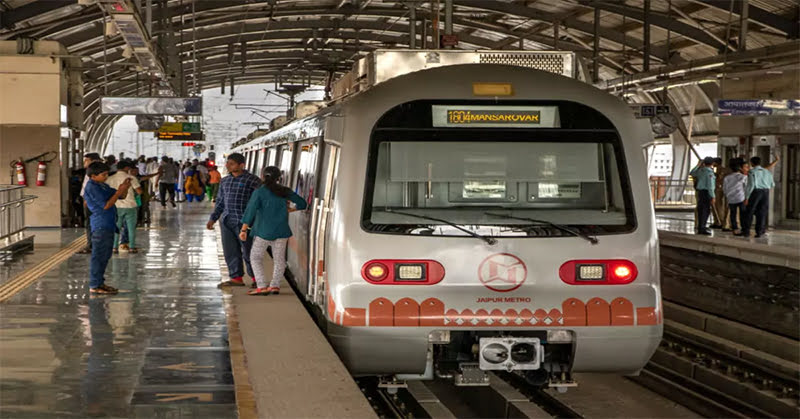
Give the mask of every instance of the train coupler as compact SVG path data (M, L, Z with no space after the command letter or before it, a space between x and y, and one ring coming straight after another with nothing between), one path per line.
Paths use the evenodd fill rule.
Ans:
M475 362L464 362L459 364L459 370L453 374L454 384L457 386L489 386L489 377L488 372L481 369L479 363Z

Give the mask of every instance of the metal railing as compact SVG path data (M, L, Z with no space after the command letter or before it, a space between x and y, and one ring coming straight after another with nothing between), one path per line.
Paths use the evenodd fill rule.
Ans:
M661 178L651 178L649 182L652 199L656 207L673 207L692 206L696 205L696 189L695 191L692 179L685 180Z
M9 185L0 185L0 241L7 243L16 235L25 230L25 217L23 204L30 202L37 198L35 195L23 195L23 186Z

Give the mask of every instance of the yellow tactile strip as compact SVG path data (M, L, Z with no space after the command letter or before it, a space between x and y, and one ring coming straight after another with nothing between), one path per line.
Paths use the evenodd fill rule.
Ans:
M230 289L223 289L223 297L228 329L228 338L231 367L233 375L237 409L239 419L254 419L258 417L256 404L246 364L246 357L241 333L239 327L239 322L233 301L233 296ZM218 257L222 281L228 279L228 270L223 255L220 231L218 225L216 230Z
M52 269L86 246L87 242L86 235L82 236L43 261L27 270L0 286L0 302L3 302L12 297L33 283Z

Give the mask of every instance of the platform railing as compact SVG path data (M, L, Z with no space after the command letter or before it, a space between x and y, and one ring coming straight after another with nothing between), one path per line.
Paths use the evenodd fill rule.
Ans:
M679 207L696 206L696 189L695 191L692 179L685 180L661 178L650 178L650 184L651 196L655 206L659 208Z
M14 237L25 231L25 217L23 204L31 202L38 197L31 195L24 195L23 191L24 187L15 185L0 185L0 246L4 247L15 243Z

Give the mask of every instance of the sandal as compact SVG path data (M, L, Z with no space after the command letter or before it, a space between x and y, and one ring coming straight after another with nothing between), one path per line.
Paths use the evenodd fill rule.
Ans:
M139 253L138 249L136 248L130 248L128 251L128 253L135 254L135 253Z
M119 254L119 252L118 248L113 248L112 253L115 254Z
M220 282L217 286L219 288L233 286L245 286L244 282L240 280L238 281L231 280L227 280L227 281Z
M249 295L269 295L268 290L270 288L257 288L252 290L247 293Z
M104 284L96 288L91 288L90 291L91 293L100 294L117 294L119 291L115 288Z
M90 248L83 248L78 252L76 253L83 254L91 254L92 252Z
M280 292L280 288L278 287L268 287L266 290L266 294L264 295L278 295Z
M251 285L249 286L254 289L258 288L256 281L252 281Z

